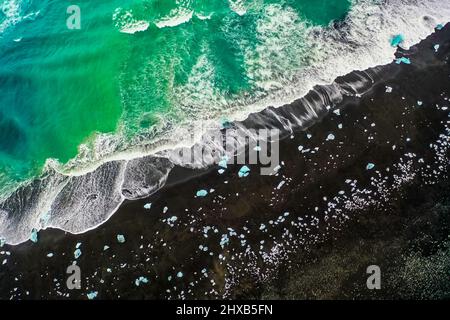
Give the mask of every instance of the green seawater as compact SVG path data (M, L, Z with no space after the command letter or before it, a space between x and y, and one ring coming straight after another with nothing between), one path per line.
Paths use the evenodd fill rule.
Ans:
M124 141L157 134L154 128L161 123L175 124L194 119L218 117L234 105L233 101L241 101L264 95L266 91L285 85L297 70L315 62L314 43L308 43L305 39L307 28L328 26L332 21L343 19L351 6L350 0L140 0L80 0L73 2L58 0L1 0L0 12L0 193L9 190L19 183L40 174L47 159L56 159L62 164L77 156L80 144L92 142L98 133L120 134ZM72 4L80 6L81 30L71 30L66 27L67 7Z

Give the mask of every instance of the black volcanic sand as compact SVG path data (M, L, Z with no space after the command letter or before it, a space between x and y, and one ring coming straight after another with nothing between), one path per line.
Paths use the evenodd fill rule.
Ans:
M409 51L398 51L397 56L408 56L413 64L393 64L377 69L381 79L362 97L348 96L325 117L305 132L295 132L280 143L281 168L271 176L260 176L258 166L251 164L249 177L238 178L239 165L230 165L222 175L217 172L218 167L200 173L179 168L172 170L168 185L147 199L125 203L111 219L96 229L80 235L67 234L59 230L40 230L38 243L29 242L13 247L6 245L1 249L0 264L0 297L4 299L56 299L67 298L86 299L89 292L98 292L97 299L125 298L130 299L225 298L340 298L361 299L384 298L450 298L450 183L448 178L450 137L449 125L450 55L450 28L446 27ZM82 290L68 290L66 286L66 268L74 262L82 269ZM379 265L382 273L382 290L368 290L366 268L370 265ZM211 191L204 198L194 197L199 189ZM125 244L116 241L119 234L125 236ZM81 257L73 257L78 242ZM139 277L147 278L149 283L135 282ZM178 180L193 174L197 176L186 181ZM146 203L152 203L151 209L144 209ZM438 53L433 47L440 43Z

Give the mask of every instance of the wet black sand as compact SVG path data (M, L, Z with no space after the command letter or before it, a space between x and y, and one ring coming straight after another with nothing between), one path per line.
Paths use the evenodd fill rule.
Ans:
M58 230L41 230L38 243L29 242L13 247L5 245L0 256L0 299L36 299L87 298L87 293L98 292L97 299L124 298L128 299L227 298L341 298L360 299L383 298L450 298L450 183L448 177L449 117L450 65L450 27L431 36L417 47L397 55L410 57L412 65L394 64L376 69L376 83L363 97L349 96L329 114L305 132L295 132L280 143L281 170L271 176L260 176L258 166L252 166L249 177L238 178L239 166L230 165L221 176L216 167L201 173L175 167L166 187L147 199L125 203L111 219L101 226L82 235L71 235ZM82 290L68 290L66 268L75 261L82 271ZM374 264L380 266L382 274L382 290L368 290L366 268ZM203 198L194 198L199 189L215 190ZM78 242L82 255L75 260L74 253ZM135 284L139 276L148 279L148 283ZM125 237L125 244L116 241L119 234ZM179 180L192 174L196 175L196 179ZM145 203L152 203L151 210L144 209ZM367 170L367 164L374 164L374 169ZM391 93L386 92L386 86L393 88ZM438 53L433 47L440 43ZM326 140L332 133L334 140Z

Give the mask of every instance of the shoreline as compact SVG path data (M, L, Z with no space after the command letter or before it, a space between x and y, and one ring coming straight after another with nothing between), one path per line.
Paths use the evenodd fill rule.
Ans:
M340 114L331 112L307 130L311 138L303 131L296 131L280 141L280 158L284 163L277 174L270 176L258 176L258 166L250 166L250 175L244 179L237 176L240 166L231 164L222 176L213 168L192 179L175 183L179 178L186 177L190 170L174 168L168 183L156 193L144 199L125 202L109 220L95 229L82 234L72 234L54 229L41 230L37 244L28 242L15 246L5 245L2 249L11 255L0 255L0 260L7 259L5 264L0 266L0 298L45 299L85 298L88 292L99 291L99 299L126 298L132 299L237 298L261 297L262 292L270 293L269 283L286 267L296 277L294 261L299 260L309 267L315 264L302 258L308 251L321 260L320 247L332 252L338 252L348 244L352 245L357 239L344 235L343 229L358 230L358 219L368 221L368 226L376 225L380 218L385 225L398 221L391 208L406 206L401 196L406 185L415 186L418 193L424 182L429 190L439 190L432 183L448 179L448 145L436 143L444 135L448 117L448 91L449 84L450 28L448 24L443 30L435 33L409 51L400 51L398 55L411 57L412 65L398 65L394 63L384 66L379 81L363 97L347 96L339 106ZM337 286L344 280L349 298L355 285L359 286L357 298L373 298L370 292L363 292L359 280L366 275L358 268L350 268L349 276L337 279ZM68 291L65 287L65 268L75 261L83 273L82 291ZM395 286L383 291L377 297L395 296ZM383 239L396 236L398 224L392 224L392 233L379 236ZM148 277L148 284L138 286L133 282L141 276ZM195 192L201 189L210 190L205 198L195 198ZM82 255L75 259L74 252L79 242ZM436 42L442 45L437 55L432 48ZM124 234L125 242L120 244L115 238ZM331 132L336 136L332 142L325 139ZM332 295L334 287L318 297ZM299 149L300 145L312 151L303 153ZM450 234L445 224L440 232ZM291 110L287 110L278 112L286 117ZM367 170L367 163L373 163L375 168ZM143 208L146 203L152 203L151 209ZM386 93L386 86L392 87L392 93ZM344 84L349 75L340 78ZM336 262L330 268L340 268ZM285 291L281 298L290 297ZM438 147L429 148L430 143Z
M41 179L36 180L29 183L24 187L17 190L6 200L2 202L1 206L7 214L5 220L12 227L5 232L3 232L9 243L19 243L27 238L31 232L31 228L40 229L39 223L40 215L45 215L48 210L54 205L58 198L65 198L65 194L59 195L60 191L73 193L74 186L83 181L86 175L93 176L93 179L100 178L105 175L104 171L113 170L108 167L116 167L117 171L115 175L110 175L107 185L113 185L116 187L105 190L98 186L93 190L89 190L89 193L96 194L100 197L107 197L116 203L113 208L118 207L123 199L127 197L121 193L121 186L117 186L120 181L120 177L127 169L127 164L120 162L133 161L133 160L114 160L112 161L104 159L101 163L95 165L95 170L91 171L85 175L61 175L53 171ZM89 199L85 199L84 202L91 202L89 210L86 210L87 214L84 216L76 211L76 207L82 205L81 203L75 204L66 210L60 209L64 205L56 204L55 215L60 216L54 222L52 218L49 225L78 234L97 227L111 217L115 211L108 208L109 212ZM357 26L361 23L359 15L354 16L343 24L343 30L339 30L335 29L325 30L323 34L317 35L319 38L328 37L338 39L342 36L349 36L350 39L357 40L352 38L351 34L346 33L354 28L358 30ZM362 54L364 58L355 65L364 66L373 64L382 54L383 50L393 51L394 49L390 47L387 41L375 41L370 45L374 45L377 52L376 56ZM329 73L323 71L329 69L323 66L318 73L313 70L305 71L306 74L312 72L312 78L305 82L300 82L301 85L289 89L292 93L304 84L309 88L312 82L318 83L325 79L332 79L335 75L330 77ZM409 30L404 30L409 36L405 38L419 39L429 31L432 19L427 16L423 16L423 21L417 24L417 29L414 34L409 34ZM262 121L271 122L270 107L258 115L253 116L253 120L243 120L242 123L248 123L254 121ZM384 39L388 30L386 26L391 24L396 27L396 21L386 21L388 23L376 33L376 40ZM28 206L22 204L22 198L21 193L37 202L35 206L28 205ZM332 49L340 48L347 43L345 41L339 42L333 46L327 49ZM354 58L359 57L358 51L350 50L349 56ZM38 195L34 193L43 191L40 189L47 190L57 190L49 194L42 193ZM394 12L399 12L404 9L393 6L388 8ZM84 185L78 191L77 197L83 197ZM141 187L147 183L144 181L132 181ZM67 224L65 221L71 219L77 222ZM439 13L435 19L441 19L444 15ZM442 6L442 11L447 13L447 6ZM338 63L335 63L335 69L344 64ZM152 184L158 184L163 183L156 179ZM97 217L93 217L99 210L102 213ZM72 211L74 215L70 216L66 211ZM147 157L144 156L134 160L138 161ZM333 85L324 85L320 88L326 88ZM287 105L295 105L297 100ZM41 187L47 183L51 187ZM89 188L90 183L86 182L86 188ZM134 190L138 193L142 193L142 187L141 190ZM13 226L17 223L21 223L21 226ZM150 194L156 191L156 189L149 191ZM264 107L271 104L263 103ZM244 118L248 117L247 110ZM55 173L55 177L48 177ZM164 174L158 177L163 179ZM403 24L401 29L406 28ZM331 59L333 55L328 54ZM414 11L413 16L418 12ZM425 10L422 14L429 11ZM279 116L284 117L283 113ZM358 49L364 49L364 46ZM37 211L35 207L39 207Z

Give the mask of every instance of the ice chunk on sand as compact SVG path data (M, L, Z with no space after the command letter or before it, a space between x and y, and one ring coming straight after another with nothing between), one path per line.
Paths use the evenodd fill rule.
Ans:
M372 163L368 163L366 167L367 170L372 170L375 166L376 165Z
M238 173L239 178L246 177L248 176L250 172L250 168L244 165L245 166L242 166Z
M146 284L148 283L148 279L146 277L140 276L139 278L135 280L135 284L136 286L140 286L141 283Z
M117 236L117 240L119 243L123 243L125 242L125 238L124 235L118 234Z
M87 298L90 300L92 300L96 298L98 294L98 293L97 291L93 292L95 291L91 292L87 294Z
M197 190L196 196L199 197L205 197L208 193L208 191L203 189L198 191Z
M401 57L401 58L396 59L396 64L403 64L401 63L409 65L411 64L411 60L410 59L405 57Z
M144 209L148 210L151 209L152 203L147 203L144 205Z

